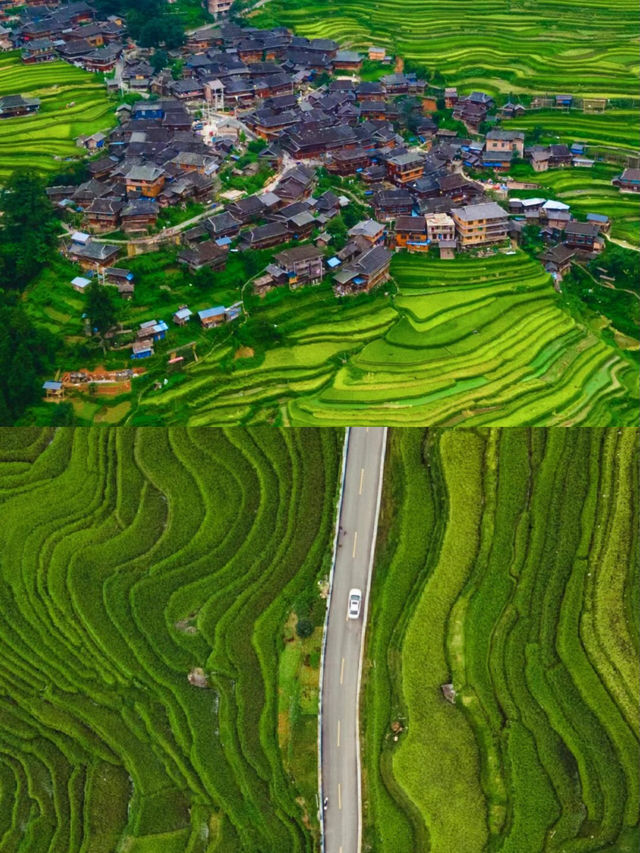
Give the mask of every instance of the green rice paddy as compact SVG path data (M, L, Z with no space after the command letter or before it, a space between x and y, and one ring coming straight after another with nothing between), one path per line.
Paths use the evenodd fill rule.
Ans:
M638 761L638 533L638 433L635 429L517 430L392 430L387 466L381 533L373 587L364 706L365 841L371 849L394 853L507 851L517 853L607 850L632 853L640 843ZM454 705L444 698L441 687L451 683L455 692Z
M622 171L620 167L598 164L595 169L578 168L558 169L535 174L530 180L541 186L553 198L570 205L573 214L584 218L588 213L598 213L608 216L612 221L611 234L613 238L622 240L637 248L640 244L640 197L634 193L621 193L618 188L611 184L611 180ZM526 191L515 190L510 195L518 197L542 195L540 190Z
M528 134L536 128L543 128L540 142L563 142L568 144L579 142L598 147L614 147L636 152L640 147L640 128L638 124L638 111L633 109L607 108L603 113L586 113L576 109L568 111L547 109L530 111L517 118L502 121L501 126L510 130L521 130Z
M512 255L497 254L486 258L459 256L451 262L421 255L396 254L391 270L399 289L398 295L339 303L323 288L311 288L251 310L255 316L277 326L284 339L260 361L228 371L223 362L232 350L222 345L188 368L182 382L141 395L132 422L142 424L183 423L198 425L264 421L300 425L493 425L594 425L635 423L637 408L637 365L629 354L615 347L596 328L591 329L569 314L540 264L519 252Z
M44 173L60 170L61 160L80 156L81 150L73 140L80 135L88 135L101 130L107 130L115 124L114 103L108 99L104 85L99 77L62 61L32 65L23 65L17 52L0 55L0 97L15 94L36 97L42 101L39 111L35 115L0 120L0 180L17 168L29 168Z
M310 594L324 607L315 582L327 570L342 437L332 430L64 430L10 429L0 431L0 790L0 849L5 853L116 853L230 853L267 851L312 851L317 830L314 801L308 802L285 767L279 745L279 691L283 684L283 631L297 597ZM291 737L303 736L315 761L315 708L301 708L290 722ZM202 669L210 687L191 686L186 676L197 666Z
M439 3L429 3L419 0L406 3L388 0L366 3L361 0L271 0L250 19L256 25L278 23L292 27L299 35L331 38L359 48L378 43L406 59L418 62L431 72L440 71L448 85L459 85L466 91L476 88L496 92L569 93L602 96L628 95L637 98L638 40L637 6L630 0L615 0L607 4L599 0L535 0L485 0L480 4L466 0L449 0Z

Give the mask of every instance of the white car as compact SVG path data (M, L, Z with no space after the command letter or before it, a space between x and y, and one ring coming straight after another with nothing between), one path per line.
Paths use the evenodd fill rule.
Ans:
M359 618L361 606L362 596L361 590L355 588L350 590L348 602L348 617L351 619L355 619Z

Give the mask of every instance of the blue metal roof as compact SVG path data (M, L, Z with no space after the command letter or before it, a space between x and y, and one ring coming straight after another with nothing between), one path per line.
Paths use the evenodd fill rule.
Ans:
M205 309L198 312L198 316L202 319L207 319L210 317L218 316L222 314L225 314L226 310L224 306L217 306Z

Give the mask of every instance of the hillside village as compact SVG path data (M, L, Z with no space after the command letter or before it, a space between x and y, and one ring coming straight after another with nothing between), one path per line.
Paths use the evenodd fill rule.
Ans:
M374 45L366 55L341 48L335 40L300 38L284 28L260 29L224 21L190 32L184 46L169 53L174 66L154 70L152 50L138 47L128 38L124 19L113 15L101 21L90 4L78 2L56 8L32 5L20 13L18 25L1 33L6 46L19 48L25 65L60 58L90 71L107 73L105 86L120 97L116 128L76 139L89 158L87 179L79 184L54 183L46 191L66 230L59 251L78 267L68 285L81 293L95 281L114 288L123 300L135 300L136 282L126 258L172 245L187 275L208 269L213 277L224 270L232 253L271 250L270 261L250 279L251 289L261 296L278 287L294 288L330 281L337 298L366 293L388 282L393 252L432 252L447 260L459 253L513 252L526 234L542 241L538 257L559 287L572 262L593 260L602 250L612 222L596 210L577 218L568 204L546 196L531 197L537 173L560 167L590 167L595 162L583 144L529 144L523 132L502 129L500 122L542 105L507 101L500 106L485 92L432 87ZM124 338L116 328L109 339L135 359L148 358L173 327L199 323L202 330L232 322L245 312L239 280L235 302L198 309L183 303L169 316L146 320ZM0 119L37 112L39 100L19 93L0 99ZM621 192L640 192L640 169L627 167L614 182ZM555 95L541 106L567 110L575 106L569 95ZM515 163L528 164L530 178L521 181L508 175ZM377 69L373 79L363 78L363 70ZM47 386L47 397L57 398L56 389Z

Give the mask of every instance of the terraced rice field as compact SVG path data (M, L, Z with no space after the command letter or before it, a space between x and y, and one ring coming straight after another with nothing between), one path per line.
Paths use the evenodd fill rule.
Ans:
M284 626L297 595L313 593L330 551L341 442L340 433L328 430L57 430L13 429L0 431L0 786L0 849L5 853L115 853L237 853L241 851L309 851L314 848L315 804L298 799L297 781L285 772L278 744L279 670ZM191 686L186 674L201 666L210 687ZM290 727L306 725L304 715Z
M552 198L571 205L573 214L582 215L589 213L604 214L612 219L611 237L625 241L635 247L640 246L640 197L633 193L622 193L611 183L611 179L622 172L619 167L598 164L595 171L581 168L560 169L536 174L531 180L543 187ZM541 194L540 190L532 191L515 191L510 194L516 197L535 196Z
M61 168L60 160L79 155L81 151L74 142L75 137L108 129L115 124L114 103L108 99L104 85L98 77L62 61L29 66L22 63L18 53L12 52L0 56L0 97L16 94L41 98L40 110L34 115L0 120L0 180L17 168L31 168L43 173L53 172Z
M636 429L515 430L398 430L391 433L368 640L364 715L366 801L365 842L384 853L446 853L580 851L633 852L639 848L638 635L638 433ZM441 687L451 683L456 694L452 705L444 698Z
M629 0L615 0L607 4L599 0L563 0L559 3L543 0L485 0L480 4L465 0L448 0L438 3L415 0L405 3L389 0L366 3L361 0L271 0L251 18L253 24L278 23L293 27L298 34L311 37L328 37L356 47L380 44L407 59L419 62L431 72L440 71L448 85L459 85L466 91L475 88L496 92L564 92L608 96L624 93L637 98L638 30L637 7Z
M568 144L580 142L595 146L614 147L637 152L640 147L640 130L637 110L611 108L602 113L585 113L578 110L565 111L551 110L531 111L518 118L502 121L502 127L511 130L521 130L527 133L538 127L545 129L540 142L563 142Z
M223 346L188 369L185 382L143 396L134 415L134 423L186 422L193 425L247 422L278 422L301 425L514 425L600 425L636 423L638 364L573 318L563 308L544 269L521 252L510 256L499 254L483 259L466 256L443 262L432 257L396 254L391 268L400 293L391 299L380 295L369 302L338 304L320 290L296 295L258 310L256 315L277 326L285 341L267 353L263 363L229 373L218 366L228 351Z

